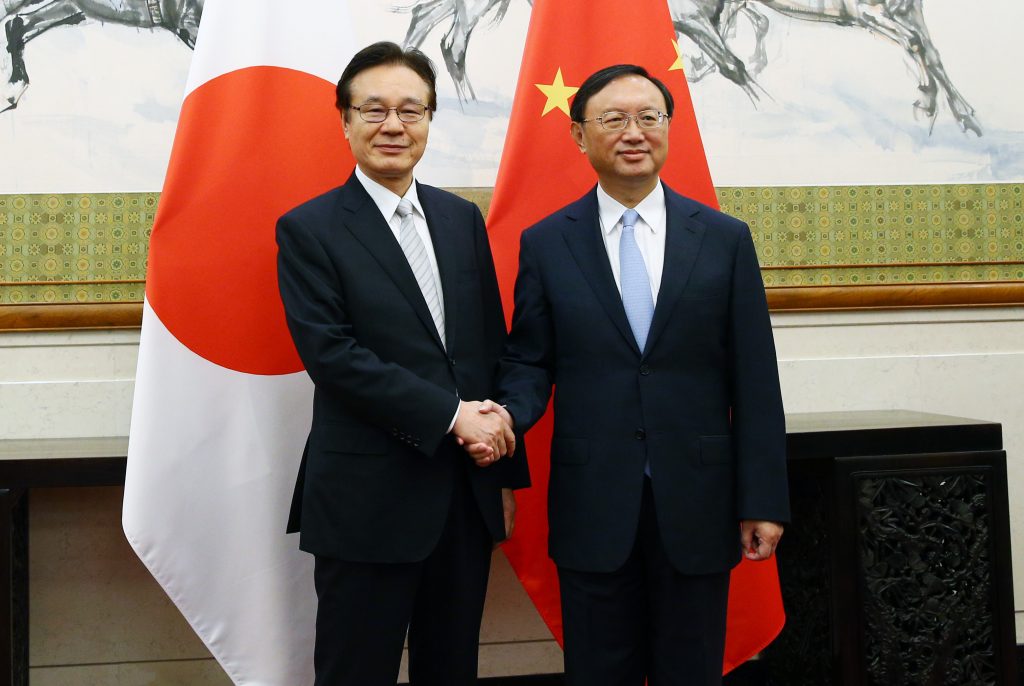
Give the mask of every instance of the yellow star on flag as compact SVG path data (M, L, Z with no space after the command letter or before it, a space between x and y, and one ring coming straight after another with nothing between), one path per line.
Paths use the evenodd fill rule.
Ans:
M675 62L669 67L669 71L676 70L684 70L682 51L678 41L673 39L672 41L677 57Z
M555 108L562 110L568 116L570 115L569 98L578 91L577 87L565 86L561 70L559 67L552 84L534 84L544 94L547 99L542 113L542 117Z

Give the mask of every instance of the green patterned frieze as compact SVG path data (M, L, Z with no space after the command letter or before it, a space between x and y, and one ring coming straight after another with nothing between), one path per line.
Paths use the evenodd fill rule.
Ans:
M719 187L717 196L723 210L745 220L750 226L767 286L901 284L1024 281L1024 184L780 187ZM159 193L0 195L0 304L138 302L143 298L148 241L156 212ZM486 209L490 200L490 189L457 189Z
M105 194L56 194L0 195L0 304L140 301L143 296L148 242L155 215L158 197L157 193L109 193Z
M1024 184L983 184L973 185L718 188L718 199L723 210L749 222L767 286L980 282L1024 280Z

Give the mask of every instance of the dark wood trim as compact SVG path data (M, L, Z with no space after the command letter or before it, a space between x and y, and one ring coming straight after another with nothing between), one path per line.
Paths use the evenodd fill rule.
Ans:
M787 456L790 463L850 457L981 451L998 451L1003 449L1002 427L999 423L903 410L787 413Z
M767 292L769 307L774 312L957 307L1024 306L1024 282L1008 282L900 285L820 286L768 287ZM141 325L142 302L101 304L64 304L0 305L0 331L27 331L137 328Z
M99 279L95 280L55 280L33 281L22 281L12 282L0 281L0 287L53 286L67 286L65 285L78 286L110 285L131 284L138 284L145 283L145 279Z
M562 686L564 683L564 675L560 674L548 674L546 675L533 675L498 677L482 678L478 679L478 683L482 686Z
M78 304L0 305L0 331L35 331L56 330L137 328L141 325L142 309L142 302L127 302L129 303Z
M761 266L762 271L785 271L849 269L889 269L893 268L960 267L1007 266L1024 265L1024 260L996 260L988 261L980 260L978 261L950 262L888 262L880 263L876 262L856 263L824 264L801 264Z
M29 607L28 602L28 493L24 488L0 488L0 682L16 686L27 686L29 657L28 650Z
M3 488L11 489L64 487L124 486L127 458L114 456L109 457L53 458L36 459L0 460L0 482Z
M770 310L774 312L842 310L926 308L983 306L1015 306L1024 305L1024 281L1017 282L963 283L944 284L781 287L771 287L766 290Z

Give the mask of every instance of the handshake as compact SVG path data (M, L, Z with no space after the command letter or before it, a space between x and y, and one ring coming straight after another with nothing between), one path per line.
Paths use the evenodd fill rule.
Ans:
M490 400L484 401L460 401L459 409L452 432L456 437L458 444L464 447L469 455L479 467L489 466L504 456L512 456L515 449L515 440L513 432L513 419L504 407Z

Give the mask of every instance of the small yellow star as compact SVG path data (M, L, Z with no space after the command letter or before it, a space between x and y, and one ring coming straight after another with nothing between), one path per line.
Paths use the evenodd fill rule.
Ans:
M675 62L669 67L669 71L676 70L684 70L682 51L678 41L673 39L672 41L677 57Z
M552 84L535 84L538 89L545 95L547 99L542 113L542 117L552 110L557 108L564 112L568 117L570 115L569 98L578 91L578 87L569 87L564 84L562 73L559 67Z

